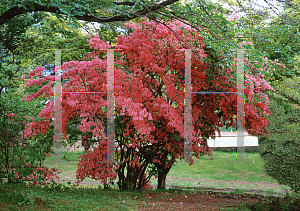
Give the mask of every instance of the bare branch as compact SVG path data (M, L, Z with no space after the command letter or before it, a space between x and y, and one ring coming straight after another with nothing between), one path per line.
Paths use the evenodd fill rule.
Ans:
M122 5L133 6L134 4L135 3L131 2L125 1L127 2L112 2L117 5Z

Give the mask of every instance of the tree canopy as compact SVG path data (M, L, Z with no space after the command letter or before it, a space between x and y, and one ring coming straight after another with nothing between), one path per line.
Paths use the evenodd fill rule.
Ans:
M155 12L167 6L180 1L178 0L166 0L161 2L157 0L154 1L144 0L117 2L110 0L84 0L80 1L68 0L35 0L27 1L14 0L10 1L6 1L1 4L0 11L0 26L18 15L23 14L30 12L49 12L54 13L58 15L65 15L70 18L74 18L85 21L103 23L119 21L128 21L133 19L139 17L143 16L152 12Z

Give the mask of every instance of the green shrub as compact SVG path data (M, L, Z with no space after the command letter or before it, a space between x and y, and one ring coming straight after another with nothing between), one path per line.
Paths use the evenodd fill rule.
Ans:
M271 113L269 120L270 122L267 128L270 133L270 140L262 136L258 136L260 149L260 153L265 163L265 169L266 173L276 179L280 183L289 186L294 192L300 192L300 109L293 106L285 99L277 95L270 95L270 101L269 105Z
M284 198L284 199L272 197L264 201L263 201L250 205L248 203L247 208L253 211L275 211L296 211L300 210L300 203L299 199L289 198Z

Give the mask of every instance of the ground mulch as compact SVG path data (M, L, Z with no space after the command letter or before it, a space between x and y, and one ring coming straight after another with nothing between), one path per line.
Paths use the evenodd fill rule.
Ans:
M263 197L256 196L252 196L232 194L224 194L212 192L207 192L206 194L202 194L191 192L187 195L180 193L149 193L146 197L148 201L142 201L145 199L140 199L140 205L137 210L173 210L171 211L180 210L199 210L208 211L217 210L221 210L220 208L228 207L232 207L236 205L240 205L243 203L253 204L261 201Z

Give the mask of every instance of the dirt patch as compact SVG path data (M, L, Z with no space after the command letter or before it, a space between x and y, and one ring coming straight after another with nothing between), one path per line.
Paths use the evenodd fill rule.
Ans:
M231 207L245 203L253 204L261 201L262 199L257 197L242 195L229 195L217 194L213 192L208 192L205 194L199 194L191 191L188 195L175 193L149 193L146 197L147 201L140 200L140 205L138 210L173 210L202 210L207 211L218 210L222 210L219 208Z

